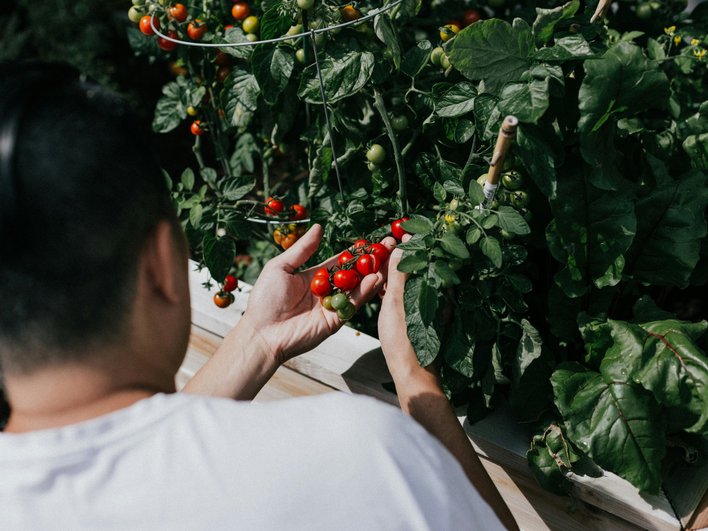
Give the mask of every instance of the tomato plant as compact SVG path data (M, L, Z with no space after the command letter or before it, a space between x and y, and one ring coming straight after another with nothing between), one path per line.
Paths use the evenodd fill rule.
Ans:
M405 302L407 332L422 365L436 364L450 400L465 407L472 423L504 400L530 433L529 461L541 484L557 492L569 489L564 472L582 457L629 480L642 491L656 491L673 455L664 448L667 439L705 438L708 433L708 362L705 351L708 251L706 218L708 154L706 8L685 13L682 1L650 2L648 19L644 1L615 2L616 11L591 23L593 8L577 1L486 0L478 13L468 12L469 3L449 0L422 5L409 0L366 21L362 18L382 5L368 0L345 6L324 0L306 4L306 16L296 0L275 0L266 4L252 2L244 19L223 2L188 3L191 15L210 27L201 40L216 46L230 61L218 63L213 50L181 45L168 56L157 47L155 37L134 28L130 39L137 53L169 59L182 69L164 88L152 124L156 133L175 131L196 112L210 134L194 137L194 164L172 178L172 194L194 254L218 281L231 271L238 251L252 259L236 275L252 283L264 263L295 241L308 220L322 224L325 236L312 264L347 249L338 270L317 272L310 287L324 307L369 332L375 331L377 303L368 303L354 317L354 305L341 299L371 267L357 264L367 254L383 263L389 253L378 243L350 246L359 239L377 242L390 233L400 241L409 232L399 270L408 273ZM507 114L520 121L497 188L486 185L500 125ZM161 3L148 0L137 12L155 13L155 23L189 41L188 29L170 19ZM294 35L352 21L356 23L303 38ZM301 205L308 213L300 220L286 205ZM260 39L278 42L245 46Z

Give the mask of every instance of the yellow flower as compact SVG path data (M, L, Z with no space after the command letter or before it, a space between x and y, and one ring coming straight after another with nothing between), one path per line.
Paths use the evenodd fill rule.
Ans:
M671 25L673 26L665 27L664 30L665 34L670 35L668 36L673 36L676 30L676 26L675 25Z
M706 53L706 49L700 48L698 48L693 50L694 55L699 59L697 60L701 60L705 57Z
M690 42L691 46L698 46L700 43L699 39L693 38Z
M674 44L677 46L681 43L682 39L680 35L675 35L673 39L674 40Z

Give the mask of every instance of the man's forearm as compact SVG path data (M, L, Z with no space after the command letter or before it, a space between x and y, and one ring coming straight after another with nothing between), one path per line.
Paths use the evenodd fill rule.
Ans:
M239 400L252 400L277 370L278 365L259 333L250 325L245 315L224 339L221 345L211 358L184 387L183 391L188 393L231 398Z

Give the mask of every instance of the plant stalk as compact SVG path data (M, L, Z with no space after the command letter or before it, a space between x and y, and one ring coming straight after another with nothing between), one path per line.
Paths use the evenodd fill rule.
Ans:
M390 121L384 101L382 96L378 89L374 89L374 106L379 113L386 129L393 148L393 152L399 183L399 192L401 215L405 215L408 211L407 185L405 177L404 162L399 146L397 137Z

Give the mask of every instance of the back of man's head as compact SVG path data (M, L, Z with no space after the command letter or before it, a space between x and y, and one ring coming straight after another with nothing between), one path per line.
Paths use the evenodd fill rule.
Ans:
M118 340L124 332L134 292L137 261L143 242L161 219L175 219L166 184L157 161L125 104L115 95L90 82L82 81L76 71L60 65L0 63L0 363L5 372L27 373L48 364L78 361L92 346Z

